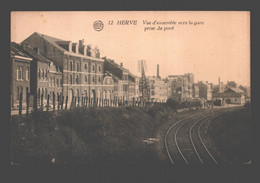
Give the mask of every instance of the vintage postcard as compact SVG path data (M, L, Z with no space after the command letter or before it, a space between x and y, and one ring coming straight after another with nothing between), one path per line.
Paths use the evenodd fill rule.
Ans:
M252 163L251 122L250 47L250 12L246 11L93 11L89 12L79 11L12 11L11 16L11 30L10 55L11 71L10 75L11 137L11 165L114 165L160 165L181 166L246 165Z

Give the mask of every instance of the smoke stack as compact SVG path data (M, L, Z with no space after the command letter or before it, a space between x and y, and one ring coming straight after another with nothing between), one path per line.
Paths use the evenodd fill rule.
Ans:
M159 74L159 64L157 64L157 77L159 78L160 77Z
M220 85L220 77L218 77L218 85Z

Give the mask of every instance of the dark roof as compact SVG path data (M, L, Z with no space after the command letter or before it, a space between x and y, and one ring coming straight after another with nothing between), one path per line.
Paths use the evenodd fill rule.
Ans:
M112 78L116 81L122 80L110 72L109 71L105 71L105 73L106 73L112 77Z
M223 92L225 93L213 93L213 97L227 98L232 97L241 97L242 95L242 93L227 93Z
M246 93L244 91L239 88L234 87L230 87L228 86L226 87L236 93Z
M37 59L38 61L48 63L52 62L52 61L41 55L37 53L34 49L29 46L24 46L24 48L28 55L30 55L32 57Z
M120 70L129 72L129 70L123 67L120 67L122 66L114 62L114 60L109 59L105 58L105 62L106 61L120 69Z
M130 80L135 82L135 79L138 77L129 72L129 78Z
M47 41L51 44L56 47L62 51L68 51L68 49L65 49L70 42L71 41L66 41L61 39L46 35L38 33L38 32L33 33L36 34L37 34Z
M20 45L14 42L11 42L11 56L15 56L16 55L27 58L32 58L27 54L26 54Z

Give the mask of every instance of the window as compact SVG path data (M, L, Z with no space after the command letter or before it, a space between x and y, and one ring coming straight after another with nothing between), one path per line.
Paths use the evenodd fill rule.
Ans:
M72 79L72 75L70 75L70 84L73 84Z
M123 85L123 91L126 91L124 92L128 91L128 85Z
M88 67L87 68L87 64L86 65L85 63L84 68L86 71Z
M101 72L101 67L99 65L99 72Z
M71 61L70 64L70 71L73 71L73 65Z
M62 79L60 79L60 85L62 88Z
M93 75L92 80L92 82L95 82L95 77Z
M22 80L23 80L23 68L21 67L19 67L19 79Z
M41 70L39 68L38 73L38 80L42 79L41 78Z
M59 87L59 79L57 79L57 87Z
M87 76L85 76L85 83L87 83Z
M94 72L95 70L95 66L93 64L92 69Z
M45 69L45 80L47 80L47 69Z
M44 88L42 88L42 94L41 92L42 98L43 100L44 94Z
M55 88L55 78L53 78L53 85Z
M26 80L29 81L29 67L27 67L26 72Z
M18 67L16 68L17 80L21 79L19 77L19 68Z
M101 81L100 77L98 77L98 81L100 84Z
M76 79L76 84L79 84L79 78L77 74Z
M49 86L52 87L52 77L50 77Z
M20 92L19 89L21 88L17 87L17 100L19 100L19 96Z
M20 94L21 92L23 97L23 87L21 85L20 90Z
M44 80L44 70L42 68L42 80Z
M38 99L40 99L40 88L38 88Z
M45 88L45 100L47 100L47 88Z
M79 64L78 62L77 64L77 71L79 72L80 71Z

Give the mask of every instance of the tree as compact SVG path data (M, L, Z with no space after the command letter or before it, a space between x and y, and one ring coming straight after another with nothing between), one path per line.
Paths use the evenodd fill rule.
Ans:
M244 91L246 94L247 92L247 90L244 86L240 85L239 88L240 89Z
M238 85L234 82L236 81L228 81L227 84L227 86L232 87L236 87Z

